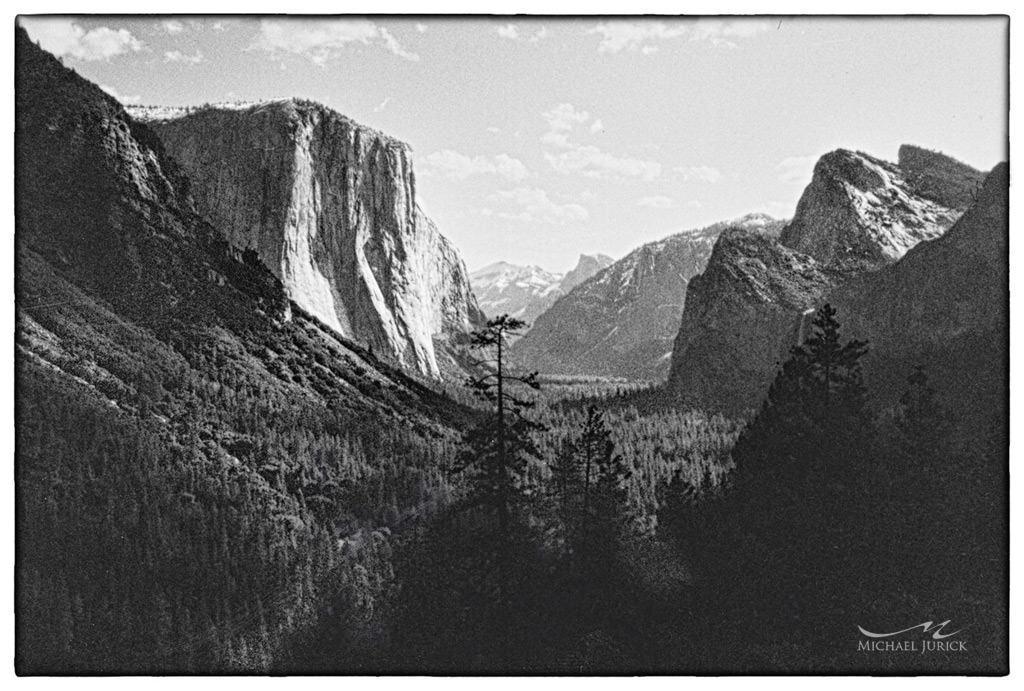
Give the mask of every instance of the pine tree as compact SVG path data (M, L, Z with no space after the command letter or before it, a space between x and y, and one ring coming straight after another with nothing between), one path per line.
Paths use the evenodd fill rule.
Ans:
M581 562L587 565L609 558L620 536L621 528L627 521L627 494L625 484L631 472L617 452L603 413L594 406L589 406L578 438L561 450L552 469L556 496L559 502L560 514L568 542Z
M587 471L585 489L584 534L587 540L586 551L592 560L603 561L611 556L629 523L628 500L626 484L632 474L621 454L617 453L603 415L592 408L588 411L588 419L581 442L586 451L587 467L593 466L593 478Z
M626 472L621 457L615 453L615 446L605 422L603 414L591 405L587 411L587 418L584 424L581 436L577 444L577 453L583 470L582 506L583 531L585 535L590 533L594 523L599 519L617 511L621 500L625 498L621 485Z
M475 362L481 372L467 380L467 384L477 396L490 404L491 408L484 420L466 434L466 443L459 467L469 478L471 504L492 508L497 515L498 525L496 544L499 576L498 601L501 608L506 610L510 575L511 531L514 511L532 495L533 490L526 471L530 459L540 457L531 435L542 425L526 416L536 403L520 394L521 389L539 390L538 373L520 374L508 366L507 351L509 337L521 332L526 323L505 314L488 321L485 329L471 333L471 345L485 355Z
M740 437L733 454L739 476L745 481L763 482L763 474L773 475L786 482L811 477L816 481L839 478L847 472L870 438L871 419L868 413L860 361L867 351L867 343L859 340L841 342L836 310L826 303L817 313L812 324L813 332L804 344L795 346L770 387L767 398L757 416Z
M576 452L576 445L572 440L567 440L555 451L551 469L552 480L550 495L556 504L558 516L562 523L563 527L567 533L572 522L578 511L579 489L582 479Z
M846 576L865 552L862 525L877 507L864 499L875 475L872 421L867 408L860 361L867 351L866 342L842 339L835 309L825 304L814 317L812 335L804 343L793 347L771 386L762 408L734 445L734 487L704 518L688 524L707 533L693 535L697 548L715 571L735 572L748 569L750 573L735 584L721 583L721 596L743 610L755 611L763 622L791 620L793 626L808 624L797 621L797 612L823 611L849 582Z

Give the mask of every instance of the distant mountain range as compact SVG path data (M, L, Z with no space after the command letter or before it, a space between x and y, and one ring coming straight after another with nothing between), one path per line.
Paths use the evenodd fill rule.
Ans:
M530 332L516 344L512 353L526 365L546 373L611 376L642 380L663 380L668 374L673 340L678 332L689 281L703 270L718 236L726 228L732 226L776 233L783 223L764 214L750 214L741 218L699 229L684 231L655 242L647 243L580 284L539 317Z
M601 254L591 255L581 254L575 268L564 274L552 273L535 266L523 266L501 261L489 265L470 274L470 282L480 307L489 318L505 314L524 320L532 327L534 321L563 295L613 262L611 258Z

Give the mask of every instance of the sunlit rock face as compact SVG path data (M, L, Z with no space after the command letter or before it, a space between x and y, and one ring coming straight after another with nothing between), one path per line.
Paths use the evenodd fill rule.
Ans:
M757 407L790 348L806 337L812 312L844 284L894 265L917 246L940 238L955 223L977 192L983 174L948 157L916 147L901 147L901 166L858 152L837 150L824 155L815 166L813 177L800 199L793 220L778 234L733 230L722 234L703 274L692 280L674 348L668 386L683 405L740 413Z
M366 344L409 369L433 377L441 376L451 360L446 350L482 321L461 256L417 206L411 152L406 144L362 126L322 105L294 99L262 103L182 109L135 108L133 114L146 120L188 174L199 210L215 224L234 247L256 250L260 260L280 278L294 303L343 335Z
M899 166L860 153L838 149L822 157L816 164L812 180L802 196L793 219L779 239L786 247L808 254L821 263L838 269L861 270L876 268L898 259L919 242L936 238L948 229L959 216L959 212L917 194Z

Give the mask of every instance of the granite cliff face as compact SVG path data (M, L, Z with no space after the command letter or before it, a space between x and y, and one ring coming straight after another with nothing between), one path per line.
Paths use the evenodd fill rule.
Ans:
M899 258L920 241L937 238L957 219L958 212L917 194L898 166L858 152L837 150L822 157L816 164L812 180L800 199L793 220L783 232L780 241L784 246L808 254L821 263L837 269L856 272L878 268Z
M176 383L185 371L206 383L242 373L252 391L279 393L293 401L334 402L335 409L380 415L394 424L408 423L439 398L433 391L307 316L292 313L281 282L253 256L232 247L198 211L189 190L190 182L150 128L132 118L118 101L38 47L20 26L16 31L16 117L15 146L19 182L16 241L18 264L17 366L46 373L72 386L104 397L113 410L133 411L142 389L163 378L168 398L181 393Z
M564 275L559 284L560 294L566 294L570 292L576 287L614 262L612 258L602 254L588 255L581 254L575 267Z
M525 365L546 373L613 376L641 380L659 380L667 376L673 340L677 334L690 279L703 271L719 234L727 227L733 226L777 233L782 223L762 214L751 214L735 221L717 224L702 229L687 231L644 245L576 287L537 319L533 329L514 346L513 353Z
M942 155L904 146L904 158L913 160L907 169L858 152L838 150L825 155L817 163L812 180L801 197L794 218L777 237L730 232L722 235L703 275L692 282L672 358L669 387L685 405L737 413L756 407L790 347L802 339L813 310L825 301L836 288L863 275L893 264L919 243L940 238L959 216L963 208L940 204L935 198L957 205L963 200L958 191L972 185L979 173ZM924 181L941 177L943 184L927 186Z
M954 398L962 420L997 422L1004 400L1006 371L1009 286L1008 261L1008 164L1002 163L987 176L982 187L973 192L976 201L947 233L935 241L919 244L896 264L860 277L837 288L827 299L836 307L849 336L869 340L872 346L864 362L866 380L883 399L895 400L909 371L916 365L924 365L938 391Z
M416 204L415 183L410 150L405 144L362 126L319 104L292 99L256 104L177 110L137 108L133 113L145 119L189 176L198 209L218 227L232 246L252 250L282 282L289 297L305 310L344 336L357 340L412 370L433 377L441 375L449 358L434 345L459 340L483 318L470 291L466 269L459 255Z
M833 283L835 275L824 270L812 257L788 248L778 242L777 234L732 227L720 235L704 272L691 280L679 329L672 350L672 370L670 386L681 393L686 404L697 406L709 401L753 401L768 388L774 375L774 367L765 367L764 363L773 363L804 335L799 331L806 328L806 319Z
M581 255L576 266L564 275L546 271L537 266L520 266L500 261L473 272L470 276L472 287L481 308L490 318L506 313L523 320L531 327L538 316L548 309L563 295L614 261L605 255Z

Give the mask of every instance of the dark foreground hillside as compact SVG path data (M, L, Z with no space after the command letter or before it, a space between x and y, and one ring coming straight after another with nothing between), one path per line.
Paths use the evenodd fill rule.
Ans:
M193 210L186 183L146 128L132 121L117 102L32 45L20 28L17 35L17 345L18 627L17 668L22 673L262 670L282 659L282 652L331 607L354 622L382 596L391 579L389 528L444 501L448 483L439 469L453 442L451 403L291 307L275 279L248 256L237 256Z

